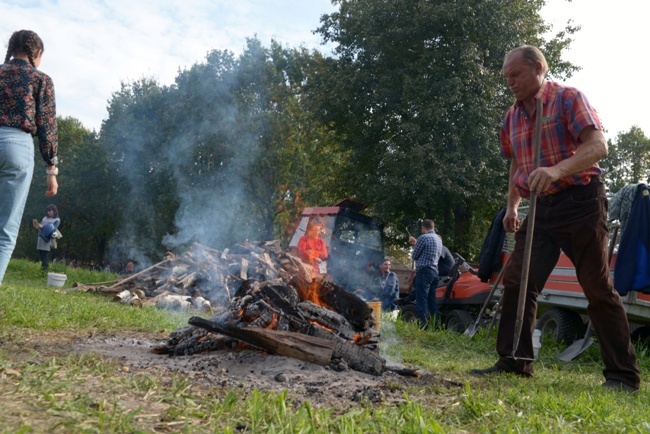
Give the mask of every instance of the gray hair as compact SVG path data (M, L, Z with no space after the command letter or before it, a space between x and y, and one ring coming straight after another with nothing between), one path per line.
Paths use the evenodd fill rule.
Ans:
M524 60L532 66L536 65L536 62L540 62L542 66L542 73L545 77L549 69L547 62L544 55L540 49L534 46L530 45L522 45L507 53L505 57L504 62L512 55L516 53L521 52Z

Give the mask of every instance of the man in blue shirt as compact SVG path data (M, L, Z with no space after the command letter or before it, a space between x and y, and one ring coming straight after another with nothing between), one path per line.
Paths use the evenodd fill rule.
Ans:
M412 258L415 262L416 268L416 274L414 283L416 295L416 306L418 317L423 326L428 328L432 320L434 326L440 321L436 300L436 290L439 279L438 270L438 261L440 257L442 249L442 243L440 237L434 232L434 222L429 219L424 219L421 226L422 234L417 240L412 236L409 237L409 244L413 245Z

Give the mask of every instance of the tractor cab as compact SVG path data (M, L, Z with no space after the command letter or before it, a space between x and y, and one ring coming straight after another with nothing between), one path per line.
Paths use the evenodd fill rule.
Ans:
M331 280L340 287L350 292L362 291L372 286L372 280L384 258L383 231L383 225L378 219L367 216L360 212L367 207L359 202L350 199L346 199L330 207L318 207L306 208L303 212L300 222L288 246L298 254L298 243L315 224L319 229L319 234L327 248L327 258L320 263L316 272Z

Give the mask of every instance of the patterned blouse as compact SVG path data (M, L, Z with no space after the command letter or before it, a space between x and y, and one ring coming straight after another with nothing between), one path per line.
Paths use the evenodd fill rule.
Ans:
M20 59L12 59L9 63L0 65L0 126L16 128L38 137L40 151L44 161L48 166L57 164L58 133L56 115L54 86L50 77L33 67L27 61Z

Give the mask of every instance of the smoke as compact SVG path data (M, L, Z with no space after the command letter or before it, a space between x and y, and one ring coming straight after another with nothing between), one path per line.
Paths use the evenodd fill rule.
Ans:
M382 312L381 323L381 338L379 346L381 356L386 360L388 365L401 365L403 361L399 353L394 354L390 349L399 348L403 348L404 342L397 332L395 325L395 321L399 311L394 311L386 313Z
M124 155L120 162L123 174L128 184L129 198L126 202L125 221L111 243L143 264L151 262L147 257L163 248L174 251L187 248L194 242L221 249L235 242L242 241L252 235L255 201L251 197L252 185L259 176L254 169L260 153L260 142L268 134L263 90L252 89L259 84L252 81L250 66L245 72L222 52L211 52L207 58L207 63L195 65L188 70L179 72L175 85L156 89L151 101L135 101L147 107L135 107L140 117L125 116L124 123L138 123L137 127L129 124L129 134L123 133L129 143L121 145ZM177 209L174 216L165 215L161 210ZM134 83L134 95L139 96Z

